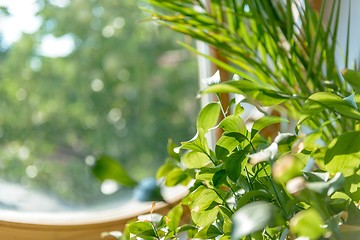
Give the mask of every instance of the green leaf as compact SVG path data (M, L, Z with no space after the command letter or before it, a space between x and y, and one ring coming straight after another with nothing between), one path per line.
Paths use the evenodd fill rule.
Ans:
M174 161L170 159L167 159L165 164L161 166L158 170L156 174L156 178L158 179L164 177L166 177L169 173L172 170L178 166L172 162Z
M205 188L206 189L200 188L199 187L195 193L194 192L193 200L190 204L189 206L192 211L195 212L201 212L206 210L212 203L216 202L220 202L221 200L214 190Z
M220 206L220 214L219 219L221 216L221 225L220 225L223 232L228 235L231 235L232 226L232 222L231 217L233 216L233 212L229 210L229 209L224 206Z
M203 132L208 132L209 129L215 126L219 119L219 116L221 111L221 107L219 103L210 103L203 108L200 113L197 120L197 129L201 128L205 131Z
M236 87L228 84L226 83L218 83L220 84L215 84L208 87L204 90L203 89L202 94L211 93L232 93L243 94L243 91L242 91Z
M137 236L138 237L145 238L147 238L152 237L150 238L156 237L156 231L153 226L150 222L136 222L128 225L128 228L129 232Z
M213 175L212 180L214 186L216 187L221 185L226 182L227 174L225 169L221 169L223 170L218 171Z
M344 191L350 196L353 201L358 202L360 201L360 181L359 174L360 176L360 172L359 170L356 174L349 176L345 178Z
M237 203L237 209L241 208L242 207L247 204L254 199L269 200L269 202L272 198L272 196L264 190L253 190L243 194L239 199Z
M311 208L310 209L304 210L296 214L290 221L290 231L292 234L296 234L296 236L300 237L307 237L310 239L317 239L322 236L322 235L325 231L325 229L321 226L324 224L322 219L319 213L315 210Z
M236 151L227 158L225 162L225 168L228 176L232 181L236 182L240 175L247 158L247 152L245 151Z
M234 115L236 116L240 116L244 111L244 107L240 105L242 104L239 103L237 104L236 105L234 111Z
M223 119L219 125L220 128L227 132L238 132L244 134L242 135L246 135L247 131L246 126L244 122L240 117L232 115L231 115Z
M100 156L92 167L92 172L95 176L97 178L101 181L103 181L107 179L110 179L115 181L124 186L129 187L133 187L137 185L137 183L133 178L129 176L127 171L122 167L120 163L110 157L106 156Z
M183 225L177 228L177 232L179 233L181 232L185 232L186 230L186 232L198 229L193 225L187 224L186 224L184 225Z
M360 72L354 70L348 69L343 69L342 72L342 74L346 82L348 82L354 90L359 91L360 89Z
M168 140L167 149L168 155L174 159L179 161L180 159L180 152L177 150L179 150L178 146L174 143L172 139L170 139Z
M357 109L358 109L358 108L355 98L355 93L352 94L344 98L343 99L343 100L353 107Z
M333 174L340 172L346 177L354 174L360 167L360 132L349 132L341 135L330 143L326 152L324 160L325 166L328 171Z
M241 143L245 141L245 140L249 141L245 135L241 133L237 132L227 132L222 135L224 136L231 137L235 139L238 143Z
M175 168L170 172L166 178L165 183L165 185L169 187L179 185L177 184L181 184L185 185L190 181L190 177L181 169L179 168Z
M178 227L183 214L183 208L181 204L178 204L168 212L167 217L168 217L168 221L167 225L168 227L171 231L175 231Z
M344 116L358 120L360 120L360 112L347 100L345 100L339 96L333 93L323 92L319 92L312 95L306 100L301 112L301 116L298 125L310 117L314 115L318 114L326 109L328 109Z
M192 219L196 225L200 227L204 227L208 226L213 223L216 219L219 211L219 207L215 207L209 210L198 212L193 211L191 214Z
M316 149L321 146L318 144L319 140L320 138L321 140L322 133L321 129L320 131L317 131L313 132L306 136L303 143L304 145L304 149L312 150Z
M205 131L201 128L199 128L194 138L186 142L182 142L181 148L195 151L204 153L208 155L210 155L210 151L207 140L205 136Z
M269 106L279 104L290 98L288 96L280 92L271 89L272 86L265 87L253 81L246 79L242 79L240 80L230 81L209 86L209 87L202 91L202 93L233 93L242 94L254 99L264 105Z
M202 228L194 237L194 239L213 239L221 235L222 233L218 228L213 225L209 225L209 226Z
M279 92L271 90L265 89L261 89L252 96L251 97L255 99L263 105L266 106L271 106L278 105L286 101L286 100L290 98L286 96Z
M201 168L212 163L208 156L205 154L201 152L189 151L183 155L181 160L184 165L188 168L193 169L197 168Z
M234 138L223 135L220 138L217 142L216 144L215 151L216 156L219 160L223 160L239 145L238 141Z
M216 168L203 168L198 172L196 172L195 177L196 180L201 181L209 182L212 181L214 174L219 170Z
M275 124L284 122L286 123L290 122L288 120L280 117L272 116L265 116L255 121L252 127L251 132L251 137L252 139L255 135L257 133L262 129L268 126Z
M274 216L274 211L273 207L270 203L259 201L257 201L244 206L234 213L232 220L233 220L232 239L239 239L249 235L264 228L269 225L272 221Z

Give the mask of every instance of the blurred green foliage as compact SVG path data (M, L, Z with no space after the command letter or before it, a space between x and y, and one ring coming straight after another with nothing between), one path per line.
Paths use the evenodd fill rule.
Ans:
M118 0L64 1L65 6L58 6L57 1L45 0L37 0L40 9L37 14L42 20L39 30L32 34L23 34L19 40L11 45L0 49L0 111L0 174L2 179L23 184L50 193L71 204L79 206L93 204L103 197L100 190L100 183L93 177L86 164L92 162L98 154L105 153L121 161L136 179L152 175L166 156L166 142L170 136L176 141L190 138L195 129L188 127L194 125L198 107L194 101L198 85L195 59L175 42L184 39L151 21L145 21L149 17L139 10L139 6L147 3L140 1ZM44 38L52 35L56 37L68 36L74 41L74 50L65 57L50 57L39 50Z

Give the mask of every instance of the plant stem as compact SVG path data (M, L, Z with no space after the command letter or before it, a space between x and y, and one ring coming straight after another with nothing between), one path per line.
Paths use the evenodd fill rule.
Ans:
M280 198L274 185L273 181L267 172L265 166L263 169L272 187L276 198L281 208L285 214L286 217L287 215L287 214Z
M223 203L227 209L233 213L234 213L234 210L230 208L230 207L226 201L221 195L222 194L220 194L216 191L217 190L213 188L214 192L220 197L223 202Z

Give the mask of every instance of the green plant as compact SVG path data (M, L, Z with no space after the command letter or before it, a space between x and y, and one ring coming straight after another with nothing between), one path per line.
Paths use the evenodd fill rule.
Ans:
M156 175L169 187L181 184L189 187L189 194L165 216L160 216L146 221L140 220L128 224L121 238L168 239L178 238L184 231L189 238L208 239L293 239L302 237L306 239L352 239L359 230L360 213L359 209L360 137L359 127L360 113L358 109L360 98L355 92L360 86L360 73L346 68L341 75L335 65L336 42L340 5L336 3L331 4L328 24L322 25L326 0L319 14L312 9L308 1L304 1L304 5L294 1L210 1L207 7L201 1L181 0L176 1L148 0L154 5L170 11L162 14L159 9L154 15L161 22L175 30L205 42L216 48L224 60L205 56L221 68L239 76L240 80L231 80L208 86L201 94L213 94L232 93L245 95L245 99L239 102L233 98L225 109L220 97L219 101L210 103L201 110L197 120L197 133L192 140L183 142L179 148L171 142L168 147L169 158ZM241 117L244 102L252 103L266 115L254 121L249 128ZM272 125L295 120L297 126L289 132L280 133L273 139L263 135L262 130ZM214 146L209 146L205 134L219 128L223 133ZM289 115L289 120L273 116L262 110L265 105ZM186 224L180 224L180 220L188 208L192 220ZM191 46L183 44L186 48L203 55ZM345 67L349 67L346 59Z

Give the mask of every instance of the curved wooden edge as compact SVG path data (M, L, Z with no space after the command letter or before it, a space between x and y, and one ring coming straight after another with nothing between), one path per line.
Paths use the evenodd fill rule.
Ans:
M124 229L126 223L137 218L137 216L150 213L152 209L152 202L143 203L135 201L131 201L125 205L105 210L93 211L50 213L24 213L12 211L0 210L0 240L13 240L17 239L26 240L53 240L57 239L68 240L89 240L112 239L110 238L101 238L101 234L105 232L116 231L120 231ZM164 195L168 203L158 202L152 212L164 215L171 209L173 205L177 204L180 200L188 191L184 188L175 188L170 190Z

